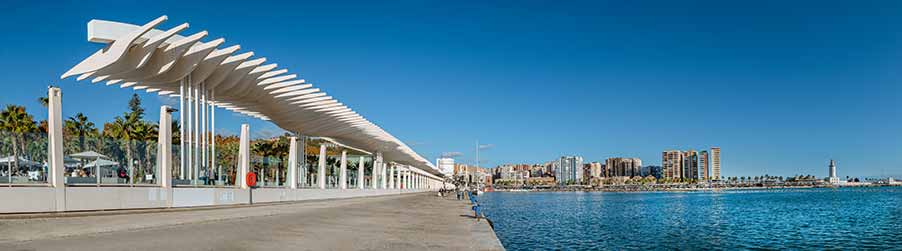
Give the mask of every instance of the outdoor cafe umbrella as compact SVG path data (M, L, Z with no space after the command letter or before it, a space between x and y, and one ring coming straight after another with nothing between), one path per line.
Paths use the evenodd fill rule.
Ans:
M108 159L110 158L102 154L90 150L88 151L72 154L69 156L72 158L90 161L92 160L96 162L97 160L104 159ZM99 172L99 166L95 165L92 167L97 167L97 168L94 172L96 177ZM82 162L83 168L84 169L89 167L83 163Z
M12 178L13 174L12 170L15 158L12 156L8 156L6 157L0 158L0 163L6 166L5 172L5 176L7 176L8 182L12 184ZM40 163L28 160L20 156L19 155L18 160L20 167L24 166L29 170L36 166L40 166Z
M104 159L98 159L96 160L91 162L84 166L86 168L96 168L97 172L95 174L96 177L99 177L100 172L99 172L101 167L116 166L120 165L118 164L120 163Z
M102 159L108 159L110 158L102 154L98 153L94 151L84 151L86 152L82 152L69 155L69 157L77 159L91 160Z
M18 159L19 165L32 166L41 165L37 162L31 161L26 159L19 155ZM8 157L0 158L0 163L2 163L6 165L12 165L13 162L14 164L14 159L16 159L12 156L6 156Z

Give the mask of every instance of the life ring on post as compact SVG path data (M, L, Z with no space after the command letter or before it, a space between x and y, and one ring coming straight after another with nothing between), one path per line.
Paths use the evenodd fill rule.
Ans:
M255 173L253 172L248 172L246 176L246 183L248 187L255 187L256 185L256 180L257 178Z

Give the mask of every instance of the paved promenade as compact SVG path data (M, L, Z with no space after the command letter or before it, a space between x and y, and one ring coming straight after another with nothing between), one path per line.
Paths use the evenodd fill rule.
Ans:
M0 220L0 250L503 250L501 244L485 220L478 222L471 218L468 203L450 198L440 198L431 193L403 195L230 208L136 213L52 218L14 219Z

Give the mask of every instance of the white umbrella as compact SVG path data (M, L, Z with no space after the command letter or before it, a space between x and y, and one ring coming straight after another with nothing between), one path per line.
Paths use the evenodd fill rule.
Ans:
M84 151L86 152L82 152L69 155L70 157L78 159L92 160L99 159L108 159L110 158L102 154L98 153L94 151Z
M119 164L120 163L104 159L98 159L96 160L91 162L85 165L85 168L95 167L110 166L118 166Z
M89 163L84 166L85 169L94 168L95 177L97 177L113 175L115 170L112 169L120 164L113 161L102 159L98 159Z
M40 165L39 163L32 161L26 159L19 155L18 159L19 165L32 166L36 165ZM8 156L6 157L0 158L0 163L4 163L8 165L13 165L11 164L15 162L14 159L16 159L12 156Z

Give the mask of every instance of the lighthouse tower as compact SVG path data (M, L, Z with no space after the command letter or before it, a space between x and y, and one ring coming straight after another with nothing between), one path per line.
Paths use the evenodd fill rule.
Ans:
M838 183L839 181L839 179L836 174L836 170L835 161L831 159L830 161L829 168L829 176L828 181L831 183Z

